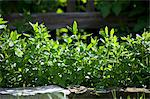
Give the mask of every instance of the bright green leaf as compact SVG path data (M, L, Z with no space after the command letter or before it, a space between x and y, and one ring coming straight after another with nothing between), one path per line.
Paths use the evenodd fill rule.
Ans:
M56 12L58 14L64 13L62 12L64 11L60 8L58 8Z
M76 35L78 31L77 23L78 22L74 21L73 26L73 34Z
M105 29L105 33L107 37L108 35L108 27L106 25Z
M80 0L84 3L87 3L87 0Z
M13 41L16 40L17 40L17 32L16 31L12 31L10 35L10 37Z
M110 37L113 37L114 33L114 29L111 29L110 33Z
M60 28L59 31L61 34L62 32L67 33L68 31L68 29L64 28Z
M29 37L30 37L30 35L25 33L23 33L24 36Z
M23 53L19 48L15 48L15 55L19 56L17 57L22 57Z
M93 44L91 42L87 47L88 51L91 47L92 49Z

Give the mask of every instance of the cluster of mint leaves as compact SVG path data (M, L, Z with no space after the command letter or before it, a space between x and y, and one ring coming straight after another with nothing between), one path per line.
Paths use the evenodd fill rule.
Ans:
M67 34L62 36L61 41L51 39L48 29L42 24L35 23L35 24L30 23L33 29L33 34L27 33L20 34L16 31L10 31L4 24L7 22L0 18L0 27L2 27L0 31L0 87L22 87L41 86L45 85L56 84L65 87L72 85L82 85L90 87L99 88L115 87L136 86L149 86L150 72L150 32L145 32L141 35L143 36L137 35L135 39L130 36L125 37L121 37L121 41L118 41L119 38L113 33L115 33L114 29L109 30L106 26L104 30L101 29L99 33L103 38L93 37L87 34L81 35L79 32L78 26L76 21L74 21L73 26L68 28L66 28L73 32L71 36ZM87 39L88 36L90 39L90 43L83 42Z

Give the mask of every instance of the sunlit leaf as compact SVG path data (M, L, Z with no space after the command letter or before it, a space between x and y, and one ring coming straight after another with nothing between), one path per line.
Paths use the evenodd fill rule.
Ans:
M92 49L93 44L91 42L87 47L88 51L91 47Z
M106 36L108 36L108 27L106 25L105 30Z
M6 27L6 25L0 25L0 29L2 29Z
M73 34L76 35L78 31L77 23L78 22L74 21L73 26Z
M110 37L113 37L114 33L114 29L111 29L110 33Z
M64 12L63 11L61 8L58 8L56 12L56 13L60 14Z
M19 56L17 57L22 57L23 56L23 52L18 48L15 48L15 55Z

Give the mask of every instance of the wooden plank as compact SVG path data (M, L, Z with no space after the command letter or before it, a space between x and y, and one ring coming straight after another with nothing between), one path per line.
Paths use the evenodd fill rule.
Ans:
M67 3L67 12L75 12L76 10L76 0L68 0Z
M132 18L131 20L126 18L127 17L123 17L119 16L120 17L111 16L104 19L100 14L99 12L76 12L72 13L64 13L60 14L52 13L39 13L30 15L32 16L32 22L33 22L37 21L41 23L44 22L46 26L50 29L54 29L58 28L65 27L68 25L72 25L73 21L76 20L78 22L79 28L88 29L97 29L99 28L107 25L108 26L115 27L119 26L118 21L127 22L131 21L128 25L129 27L135 25L132 22ZM11 23L12 22L15 20L21 19L24 17L20 14L11 14L9 17L8 14L5 18Z

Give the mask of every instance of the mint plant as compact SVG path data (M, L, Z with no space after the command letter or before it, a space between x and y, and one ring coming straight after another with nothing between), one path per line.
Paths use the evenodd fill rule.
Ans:
M51 39L49 32L46 27L42 24L34 23L36 24L29 23L33 29L30 33L25 33L21 34L16 31L11 31L6 27L2 29L1 28L0 39L0 87L23 87L40 86L52 84L56 84L65 87L72 85L82 85L90 87L99 88L118 87L135 86L137 87L146 86L148 87L149 83L149 79L150 70L149 66L150 60L150 32L145 32L141 35L143 36L137 35L135 39L130 36L125 37L121 37L121 41L117 40L119 39L115 34L114 28L109 31L108 27L105 27L105 30L101 29L99 33L102 38L95 37L91 37L91 34L87 35L86 33L85 35L81 34L78 28L77 22L73 22L73 27L69 27L65 28L65 31L72 30L72 35L67 34L56 40ZM2 25L7 22L5 20L3 23L3 19L0 19ZM89 43L85 43L87 38L91 38L90 39Z

